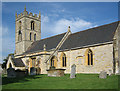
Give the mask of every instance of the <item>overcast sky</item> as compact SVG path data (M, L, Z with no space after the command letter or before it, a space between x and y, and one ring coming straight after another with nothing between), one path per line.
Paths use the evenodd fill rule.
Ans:
M24 3L26 2L21 3L19 2L12 2L6 3L8 2L3 2L2 5L2 25L2 34L0 34L1 37L2 35L2 50L0 50L2 53L2 57L0 57L0 62L2 62L2 59L6 57L9 53L14 53L15 49L15 13L17 10L17 14L23 13L25 5L28 12L36 13L34 14L39 14L39 10L41 13L41 29L42 35L41 33L42 39L48 37L62 33L67 31L68 26L71 26L71 29L72 33L84 30L90 28L106 24L117 21L118 19L118 3L116 2L106 2L108 3L102 2L104 3L100 2L93 3L95 2L85 3L80 2L70 3L66 2L56 3L44 2L46 3L40 2L31 2L33 3L28 2Z

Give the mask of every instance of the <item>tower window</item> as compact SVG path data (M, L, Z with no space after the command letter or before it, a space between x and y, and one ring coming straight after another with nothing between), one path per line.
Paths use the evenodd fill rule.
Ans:
M21 24L22 24L20 20L19 22L19 30L21 30Z
M18 41L22 41L22 34L20 30L19 29L18 36Z
M30 40L32 40L31 37L32 34L30 32Z
M34 34L34 41L36 41L36 34Z
M31 21L31 30L34 30L34 25L35 25L34 21Z

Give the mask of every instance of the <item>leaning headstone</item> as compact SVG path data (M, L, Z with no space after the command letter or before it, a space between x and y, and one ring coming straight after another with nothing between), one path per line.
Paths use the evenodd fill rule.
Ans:
M16 76L15 69L13 68L8 68L7 71L7 77L10 78L15 78Z
M103 79L107 78L107 72L105 71L101 71L99 75L100 76L98 77Z
M30 67L30 75L36 75L36 68L32 67L31 69Z
M74 63L71 67L70 79L71 78L75 78L76 74L76 65Z

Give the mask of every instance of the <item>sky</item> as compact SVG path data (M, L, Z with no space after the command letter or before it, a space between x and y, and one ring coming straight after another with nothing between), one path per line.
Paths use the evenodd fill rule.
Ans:
M39 14L39 10L41 13L41 37L42 39L48 37L62 33L67 32L68 26L72 27L71 28L71 31L72 33L84 30L90 28L95 27L113 22L118 21L118 3L116 2L55 2L57 3L53 2L2 2L2 26L1 25L0 28L2 27L2 33L0 35L0 42L2 39L2 45L0 51L2 52L2 56L0 56L0 64L2 61L2 59L6 58L10 53L14 53L15 49L15 13L16 11L18 15L24 11L24 7L26 6L26 10L35 14Z

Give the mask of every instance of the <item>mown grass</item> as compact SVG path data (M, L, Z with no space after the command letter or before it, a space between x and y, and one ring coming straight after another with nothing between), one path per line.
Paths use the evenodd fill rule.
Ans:
M100 79L98 76L98 74L78 74L77 73L76 78L72 79L70 79L70 75L68 74L67 74L63 77L48 77L47 75L43 75L29 76L22 78L12 78L2 77L2 89L118 89L118 76L116 75L109 76L105 79Z

